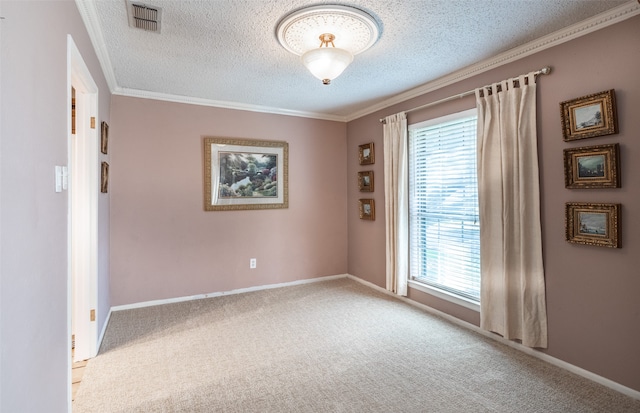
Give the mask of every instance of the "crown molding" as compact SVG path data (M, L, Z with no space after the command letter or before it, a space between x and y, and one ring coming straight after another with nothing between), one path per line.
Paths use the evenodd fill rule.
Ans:
M476 64L462 69L423 85L397 95L391 98L354 113L346 117L348 122L378 111L450 85L471 77L558 45L620 22L640 14L640 0L634 0L593 17L532 41L524 45L499 54Z
M254 112L282 115L300 117L342 122L347 122L346 117L342 116L311 112L298 111L272 107L247 104L235 102L222 101L193 97L159 93L135 89L123 88L118 87L111 94L130 97L150 99L178 103L192 104L196 105Z
M94 1L82 0L75 0L76 4L85 26L109 88L112 93L118 87L117 82L102 33Z

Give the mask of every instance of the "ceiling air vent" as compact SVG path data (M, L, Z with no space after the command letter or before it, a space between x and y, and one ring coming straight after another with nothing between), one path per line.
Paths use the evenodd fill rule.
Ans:
M160 32L160 24L161 10L159 7L138 3L128 2L129 25L134 28L137 28L153 32Z

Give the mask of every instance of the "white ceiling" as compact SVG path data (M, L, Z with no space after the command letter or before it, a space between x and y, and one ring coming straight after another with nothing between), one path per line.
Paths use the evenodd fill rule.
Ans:
M350 1L256 0L146 0L142 3L162 8L161 33L154 33L129 27L126 0L76 0L100 59L112 92L119 94L189 102L217 106L340 120L349 120L381 108L443 82L455 74L456 78L485 70L603 25L629 13L638 14L639 2L626 0L423 0L354 0ZM325 3L349 5L362 9L374 17L381 27L381 37L373 47L358 56L343 74L326 87L310 74L302 64L299 57L288 52L277 42L276 29L278 22L290 12L306 6Z

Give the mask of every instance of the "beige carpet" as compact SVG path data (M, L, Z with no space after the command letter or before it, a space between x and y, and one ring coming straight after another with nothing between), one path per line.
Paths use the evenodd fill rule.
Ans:
M455 325L349 279L341 279L303 285L112 313L99 356L89 362L73 407L74 413L95 412L473 412L566 412L586 413L640 412L640 402Z

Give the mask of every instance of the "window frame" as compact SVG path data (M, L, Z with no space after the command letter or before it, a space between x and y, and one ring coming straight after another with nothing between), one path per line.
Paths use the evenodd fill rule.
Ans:
M444 300L461 306L477 312L480 312L480 301L476 302L471 299L420 281L419 279L412 279L411 272L411 268L409 268L409 274L408 285L417 290ZM413 130L422 129L432 126L446 123L460 119L473 116L477 116L477 109L473 108L467 110L415 123L408 126L408 134L407 139L411 139L411 134ZM411 219L410 217L408 232L411 237ZM406 143L409 147L409 142Z

